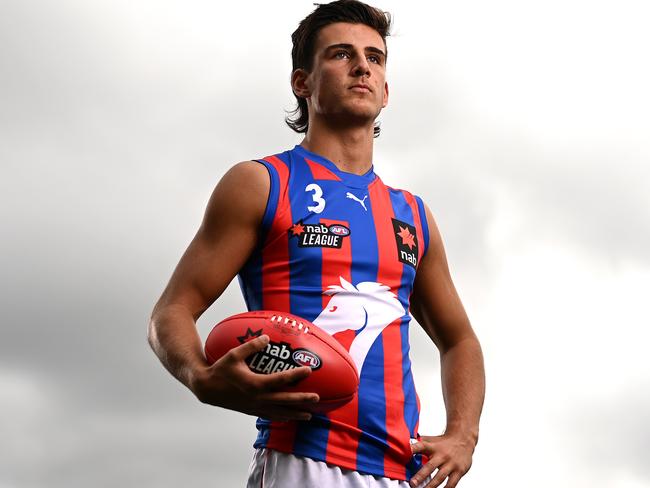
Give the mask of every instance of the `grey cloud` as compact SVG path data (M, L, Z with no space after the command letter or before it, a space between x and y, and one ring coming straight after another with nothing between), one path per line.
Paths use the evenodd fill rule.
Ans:
M645 154L643 146L637 151L616 148L606 142L586 148L541 146L524 135L505 141L500 135L493 138L494 149L484 161L483 175L517 204L519 212L523 217L518 233L514 237L521 244L536 242L556 242L558 246L578 246L583 253L591 254L593 258L616 264L624 264L628 262L648 263L650 258L650 201L648 191L650 187L650 155Z
M231 412L226 412L196 403L186 402L163 405L143 411L117 411L110 405L81 412L59 391L57 396L40 399L49 401L30 415L23 411L8 411L17 421L3 415L3 442L0 448L0 483L27 488L93 486L150 486L171 487L180 485L201 486L243 486L252 450L251 441L254 435L253 419ZM222 449L226 442L230 449Z
M575 455L588 469L600 471L604 479L613 474L612 470L620 472L628 472L650 483L650 466L647 461L650 447L650 385L646 381L624 389L618 395L609 398L593 397L591 400L572 405L571 414L564 420L564 426L571 436L570 441Z

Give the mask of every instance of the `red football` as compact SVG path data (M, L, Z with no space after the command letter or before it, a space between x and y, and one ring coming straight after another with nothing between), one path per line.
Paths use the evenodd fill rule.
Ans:
M211 365L231 349L264 334L269 335L270 341L265 349L249 357L246 361L253 373L268 374L307 365L312 368L312 374L295 385L287 387L283 391L302 392L314 392L319 394L320 400L314 411L323 412L339 407L352 399L358 389L359 379L355 364L343 346L335 339L312 323L294 315L282 312L264 310L242 313L227 318L215 325L205 341L205 354Z

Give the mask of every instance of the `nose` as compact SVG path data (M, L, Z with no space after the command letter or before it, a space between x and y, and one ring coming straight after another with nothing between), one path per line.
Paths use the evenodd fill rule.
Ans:
M359 77L366 76L370 76L371 72L369 64L365 54L362 53L355 56L355 63L353 68L353 72L354 76Z

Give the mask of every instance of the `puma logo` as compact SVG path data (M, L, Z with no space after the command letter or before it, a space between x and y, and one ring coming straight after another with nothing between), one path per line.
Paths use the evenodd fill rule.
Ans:
M349 192L347 192L346 195L347 198L352 199L356 201L363 207L366 212L367 210L366 206L364 202L368 195L365 195L362 200L358 199L355 195Z

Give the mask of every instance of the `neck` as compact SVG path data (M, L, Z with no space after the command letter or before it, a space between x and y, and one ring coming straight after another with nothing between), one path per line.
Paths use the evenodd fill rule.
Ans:
M372 166L373 148L373 125L360 127L332 128L315 120L311 121L305 137L300 145L310 151L320 155L331 161L342 171L359 175L367 173Z

